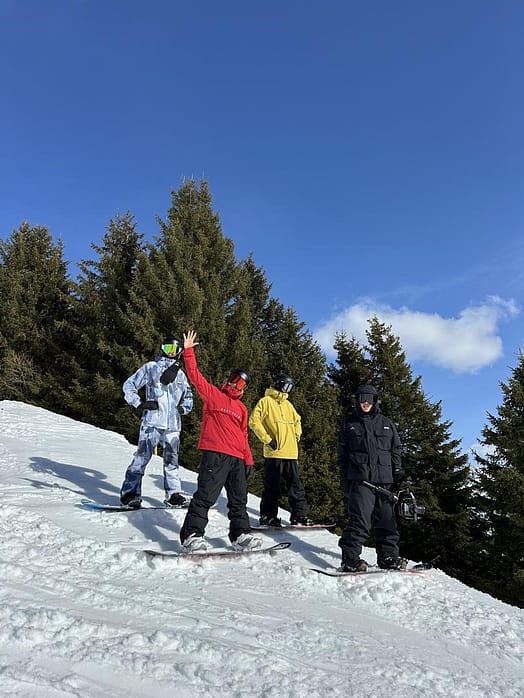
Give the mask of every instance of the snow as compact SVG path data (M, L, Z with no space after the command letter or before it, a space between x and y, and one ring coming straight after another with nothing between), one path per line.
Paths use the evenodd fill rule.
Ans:
M334 579L309 571L312 566L326 567L339 565L338 537L324 530L260 533L268 544L284 539L292 541L292 547L278 554L201 560L149 558L142 549L179 549L178 533L185 514L184 510L159 510L116 513L91 511L81 505L81 498L116 504L121 480L135 448L122 437L35 407L4 400L0 404L1 559L0 564L0 695L10 698L161 698L212 697L245 698L384 697L388 696L476 698L520 697L524 695L524 611L474 590L436 569L422 576L394 574ZM206 534L213 547L228 546L225 500L222 495L212 510ZM153 457L144 480L145 503L158 504L163 498L160 457ZM190 494L195 489L196 473L182 470L183 489ZM258 498L250 495L248 506L253 522L258 518ZM366 560L376 562L373 549L364 550Z

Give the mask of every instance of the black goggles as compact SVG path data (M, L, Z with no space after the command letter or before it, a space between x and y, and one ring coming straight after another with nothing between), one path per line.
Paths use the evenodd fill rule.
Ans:
M293 383L289 381L285 382L282 382L278 384L278 390L285 393L290 393L293 387Z

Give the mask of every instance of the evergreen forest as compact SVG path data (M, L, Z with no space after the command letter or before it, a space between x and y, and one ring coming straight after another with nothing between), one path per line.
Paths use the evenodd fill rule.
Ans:
M200 342L196 353L200 370L212 383L219 384L233 367L242 366L251 374L251 385L244 398L250 411L278 372L288 373L295 381L291 399L302 418L303 435L300 445L300 467L312 518L321 521L336 520L339 534L347 520L346 503L340 491L337 457L337 436L341 415L353 409L352 395L359 383L375 384L381 397L381 410L397 424L403 445L403 464L418 502L426 511L417 521L400 520L402 556L431 563L467 584L516 606L524 607L524 356L522 352L507 384L501 383L501 403L495 415L488 414L480 443L483 448L470 465L459 441L450 437L452 424L443 418L440 402L431 402L423 392L422 377L413 374L398 337L375 317L369 318L366 343L340 333L334 342L335 360L331 365L296 312L271 295L271 283L252 257L237 260L232 240L225 236L206 181L187 180L172 192L165 220L158 219L158 233L150 242L139 232L131 212L110 219L99 245L92 243L92 259L78 261L78 276L71 277L60 240L56 241L46 227L24 223L0 242L0 399L23 401L123 435L136 444L140 414L123 401L122 382L159 352L162 337L195 328ZM197 471L201 404L195 392L195 408L182 422L181 465ZM250 433L250 441L256 465L248 490L260 496L262 488L262 446Z

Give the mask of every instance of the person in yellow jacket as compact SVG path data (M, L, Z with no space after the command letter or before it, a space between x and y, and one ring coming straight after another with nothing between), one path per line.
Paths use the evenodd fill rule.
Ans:
M298 445L302 432L300 416L288 398L294 384L292 379L283 373L274 378L273 387L265 390L265 396L258 401L249 419L249 427L264 445L264 488L260 504L260 525L280 527L282 522L278 516L278 509L281 487L281 477L285 481L291 514L290 521L292 525L312 525L313 521L308 516L309 511L304 487L299 476L298 463Z

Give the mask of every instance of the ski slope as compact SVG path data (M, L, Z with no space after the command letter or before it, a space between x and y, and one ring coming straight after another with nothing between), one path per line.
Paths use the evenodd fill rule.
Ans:
M226 698L385 697L521 698L524 694L524 611L471 589L435 569L423 576L393 574L333 579L309 571L311 566L325 567L339 565L338 536L323 530L259 533L268 544L286 539L293 545L279 554L203 560L148 558L142 549L180 549L178 536L185 510L158 510L117 513L90 511L79 503L85 497L104 502L116 502L123 475L135 448L122 437L19 402L1 401L0 408L1 559L0 566L0 695L10 698ZM211 512L206 535L213 547L228 546L225 500L222 496ZM145 502L156 505L163 500L161 460L154 456L144 480ZM182 470L183 489L190 494L195 489L196 473ZM254 523L258 518L258 498L250 495L249 512ZM366 549L363 558L375 563L374 550Z

